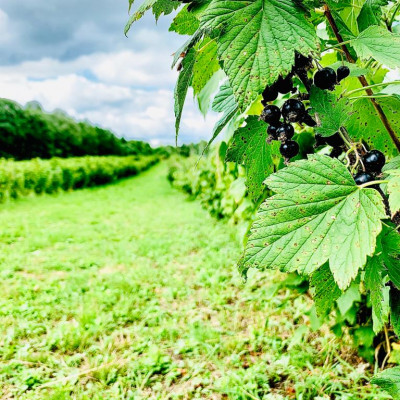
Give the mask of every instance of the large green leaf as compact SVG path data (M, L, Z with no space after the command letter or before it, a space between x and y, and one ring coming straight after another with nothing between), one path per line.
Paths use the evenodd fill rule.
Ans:
M379 25L382 15L382 7L388 5L388 0L366 0L362 7L361 11L357 19L358 23L359 31L363 31L372 25Z
M394 400L400 400L400 367L395 367L383 371L375 376L370 382L379 386L386 391L392 396Z
M129 19L125 27L124 32L126 36L133 24L133 23L141 19L146 12L153 7L157 0L145 0L139 7L136 12L135 11ZM132 7L133 1L130 4L130 8Z
M328 264L325 264L320 268L312 274L311 280L310 284L313 289L313 300L314 298L317 314L320 316L324 316L333 306L335 301L340 297L342 293L336 283Z
M375 333L379 333L383 328L384 324L388 322L389 308L389 287L386 287L383 280L384 267L379 256L374 256L369 259L366 265L364 281L365 283L366 289L370 291L370 295L372 307L373 327Z
M354 101L353 109L358 111L351 114L346 124L347 129L351 137L357 141L363 140L372 148L377 149L390 156L398 155L398 152L383 124L377 115L374 107L369 99L359 99ZM384 98L376 100L380 104L392 126L395 132L400 132L400 115L399 111L400 105L400 100L393 98Z
M349 7L344 7L339 13L339 14L349 30L355 35L359 34L358 33L358 28L357 19L360 13L364 0L350 0L348 6Z
M280 269L287 272L297 271L303 274L311 274L328 260L335 280L340 289L345 289L356 276L360 268L364 267L368 256L372 256L376 246L376 238L382 228L381 219L385 218L384 206L377 190L358 187L346 167L339 161L326 156L310 155L308 160L302 160L292 163L267 179L266 183L276 194L265 201L258 211L257 219L253 224L247 246L240 267L244 271L251 267Z
M294 55L295 51L308 55L317 48L317 38L314 26L307 21L303 10L297 6L293 0L256 0L252 1L232 0L213 0L203 15L201 21L201 26L213 29L218 36L218 53L224 70L228 76L240 109L245 110L268 85L276 81L279 75L287 75L291 70L294 63Z
M384 225L383 230L379 238L381 245L382 251L379 256L384 264L387 271L390 279L395 286L400 289L400 235L392 225L392 227Z
M215 41L208 38L205 38L198 43L197 43L195 47L196 51L195 56L195 62L193 68L193 77L192 84L195 95L199 93L205 86L214 74L214 73L220 69L217 57L217 45Z
M346 126L346 123L350 116L352 108L347 99L345 98L338 99L333 93L318 88L313 85L310 95L310 101L313 111L317 113L321 124L315 128L317 132L323 136L330 136L338 132L341 127Z
M188 5L186 5L176 16L170 26L169 31L173 31L181 35L193 35L199 27L199 22L192 12L188 12Z
M376 26L371 26L362 32L356 38L352 40L352 45L360 58L365 59L373 58L379 62L390 68L395 68L400 67L400 35L398 34L392 33L383 27L374 25Z
M193 74L193 70L195 59L195 51L192 47L189 51L184 58L182 62L182 69L179 75L174 94L175 102L174 108L176 121L175 125L176 131L176 138L179 131L180 124L184 103L186 98L187 92L192 80Z
M234 134L232 141L226 156L226 161L230 161L240 163L245 165L247 179L246 183L249 189L249 193L254 199L258 199L262 194L265 188L262 183L270 174L274 172L274 168L276 161L279 156L279 146L277 142L270 144L266 143L267 135L267 126L264 121L260 121L254 116L249 116L246 121L246 126L238 129Z

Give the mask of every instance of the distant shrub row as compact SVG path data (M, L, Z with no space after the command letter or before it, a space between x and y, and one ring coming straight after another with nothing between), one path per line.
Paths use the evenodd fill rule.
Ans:
M77 189L109 183L118 179L135 175L142 171L147 169L159 161L159 157L154 155L148 156L128 156L124 157L112 156L95 157L91 156L65 159L55 158L48 160L35 159L27 161L0 160L0 202L4 202L10 199L22 197L32 194L52 193Z
M54 157L78 157L88 155L148 155L154 152L148 143L137 141L126 141L115 136L111 131L94 126L86 122L78 122L60 110L50 113L44 112L38 102L29 102L25 108L13 101L5 99L0 99L0 157L24 160L38 157L48 159Z

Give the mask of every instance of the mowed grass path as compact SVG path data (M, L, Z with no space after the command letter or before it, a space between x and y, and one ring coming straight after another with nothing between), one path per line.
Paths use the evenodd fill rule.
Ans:
M245 285L236 271L235 263L241 252L235 229L212 219L196 202L188 202L184 195L171 189L166 179L166 165L160 165L141 175L109 186L50 196L31 198L0 206L0 399L294 399L335 398L339 399L380 398L373 389L365 385L366 365L352 366L339 357L340 346L330 334L311 333L307 327L310 302L305 297L278 287L267 274L253 275Z

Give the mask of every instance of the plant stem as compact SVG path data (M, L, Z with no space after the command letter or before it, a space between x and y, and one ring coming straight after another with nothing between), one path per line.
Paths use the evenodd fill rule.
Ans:
M366 183L359 186L361 188L365 188L371 186L377 185L385 183L386 183L390 182L386 180L378 180L374 181L371 181Z
M388 94L375 94L377 95L367 96L357 96L349 98L349 100L353 100L365 98L370 98L368 99L375 98L383 98L392 97L392 95Z
M394 144L400 153L400 141L389 122L381 106L371 97L370 100L374 107L380 119L390 136ZM335 21L329 8L325 3L324 8L325 15L334 33L336 38L339 43L343 43L344 41L340 33ZM373 96L372 90L368 88L369 85L364 75L358 77L360 82L369 96ZM342 44L341 47L345 55L346 55L347 61L354 64L355 62L348 49L346 44Z
M388 86L394 84L392 85L396 85L400 84L400 81L394 81L392 82L386 82L370 85L367 87L363 87L355 89L346 93L345 95L348 96L355 93L362 91L368 88L369 89L371 89L377 87Z
M392 30L392 26L394 22L396 15L400 8L400 1L398 1L398 3L395 8L394 10L391 18L388 25L390 31Z

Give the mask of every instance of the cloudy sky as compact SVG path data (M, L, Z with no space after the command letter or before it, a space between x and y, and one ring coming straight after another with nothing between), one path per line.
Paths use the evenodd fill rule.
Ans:
M48 112L60 107L78 119L86 119L103 127L111 129L119 136L147 140L154 144L174 143L173 91L177 73L170 69L171 55L186 38L167 31L172 17L161 17L157 25L151 12L135 25L126 39L122 31L128 18L128 0L64 0L0 0L0 97L10 98L22 104L34 100L39 101ZM182 121L180 142L190 142L209 137L216 116L209 116L205 121L189 96Z

